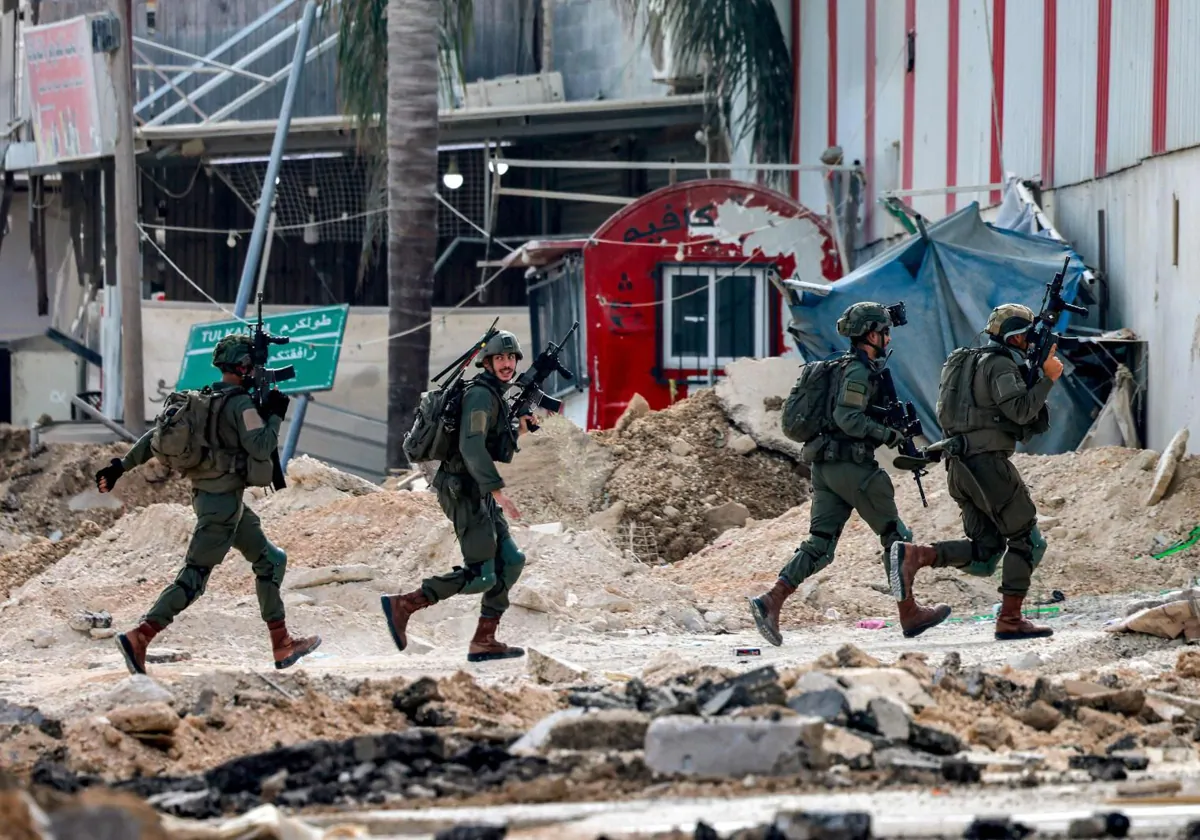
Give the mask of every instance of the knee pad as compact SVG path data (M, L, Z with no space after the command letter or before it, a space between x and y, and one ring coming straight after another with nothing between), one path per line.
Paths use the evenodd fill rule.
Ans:
M1029 540L1031 548L1030 561L1032 568L1036 568L1044 557L1048 544L1042 536L1039 529L1035 526L1032 530L1029 536Z
M287 562L287 555L282 549L269 542L259 560L267 560L271 567L268 574L256 573L258 577L269 580L277 586L282 584L285 574ZM263 572L268 571L264 567Z
M523 570L526 560L525 554L521 552L511 537L506 537L501 541L498 552L501 568L500 577L506 589L510 589L518 580Z
M468 564L464 570L467 580L460 592L462 594L481 594L490 590L496 583L495 562L489 561L484 563L474 564Z
M1004 554L1002 550L985 559L978 559L974 560L962 570L968 575L987 578L992 576L995 572Z
M188 600L188 604L194 603L200 596L204 594L208 578L211 573L211 568L188 564L178 574L175 582L185 594Z

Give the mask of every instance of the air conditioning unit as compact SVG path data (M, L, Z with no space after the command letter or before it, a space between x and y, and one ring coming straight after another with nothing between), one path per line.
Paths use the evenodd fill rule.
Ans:
M701 58L683 59L678 48L679 37L664 23L651 38L651 57L653 68L653 81L674 86L698 86L703 83L707 62Z
M565 101L562 73L554 72L522 76L506 76L494 79L479 81L465 85L464 107L468 109L494 107L516 107L530 105L550 104Z

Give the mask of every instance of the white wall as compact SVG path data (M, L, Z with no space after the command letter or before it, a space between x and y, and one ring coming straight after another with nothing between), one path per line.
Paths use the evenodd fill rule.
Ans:
M1200 454L1200 240L1194 233L1200 214L1200 148L1195 148L1150 159L1138 166L1103 179L1058 189L1045 195L1046 209L1060 231L1092 265L1097 264L1099 255L1097 210L1106 210L1108 238L1107 264L1111 284L1112 325L1129 327L1148 342L1148 447L1161 450L1181 426L1191 427L1190 452ZM1179 200L1178 266L1173 264L1173 207L1176 196Z
M44 414L56 421L67 421L71 419L70 397L77 393L77 363L74 355L47 338L34 338L12 346L10 355L12 425L28 427Z

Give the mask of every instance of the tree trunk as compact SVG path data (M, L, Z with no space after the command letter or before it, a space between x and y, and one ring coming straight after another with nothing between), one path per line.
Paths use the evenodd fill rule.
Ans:
M437 242L437 207L434 192L437 188L438 90L437 22L440 9L439 0L389 0L387 16L388 62L387 74L388 94L386 134L388 158L388 274L389 335L415 329L411 334L390 340L388 350L387 467L402 468L409 465L402 448L404 436L411 427L417 404L429 381L430 329L433 276Z

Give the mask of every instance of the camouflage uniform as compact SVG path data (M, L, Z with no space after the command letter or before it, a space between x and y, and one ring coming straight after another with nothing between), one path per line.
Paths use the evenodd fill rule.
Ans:
M284 406L264 419L243 387L222 381L210 386L220 401L208 443L216 456L216 467L187 474L192 486L192 504L197 520L181 571L156 600L136 630L117 638L131 672L144 673L145 645L204 593L210 573L234 547L251 563L261 618L270 627L278 668L287 667L320 644L319 638L297 639L288 636L285 625L285 610L280 591L287 560L285 552L267 540L258 517L243 501L250 461L268 464L277 447L279 432L287 401L281 394L275 404ZM143 434L124 457L96 475L107 477L109 490L122 473L142 465L154 457L151 447L154 429ZM223 367L249 362L249 340L242 335L224 338L214 352L214 364Z
M879 389L878 374L884 363L873 358L862 348L872 330L883 335L891 330L887 309L876 303L859 303L849 308L838 322L839 333L852 339L853 345L842 359L842 371L832 415L832 429L806 444L801 456L812 465L812 494L809 535L785 566L771 591L750 600L751 612L763 637L776 646L783 642L778 629L778 615L783 603L802 582L831 564L845 524L855 510L880 539L885 573L888 567L888 551L895 542L911 539L912 533L904 524L897 511L891 479L874 458L878 446L896 447L904 436L870 416L878 406ZM915 636L949 616L949 607L940 604L929 610L910 600L901 605L901 619L906 635ZM880 357L885 349L882 345L872 345Z
M446 573L424 579L417 590L404 594L382 596L381 603L391 637L401 652L407 645L406 624L413 613L457 594L482 594L480 619L468 652L468 661L476 662L523 656L525 650L496 641L495 632L502 616L509 606L509 591L520 577L526 558L512 539L506 517L492 494L506 486L494 464L511 462L516 450L515 434L504 395L510 384L502 381L487 369L466 384L461 402L457 450L441 463L431 485L445 514L452 524L465 562ZM502 330L487 343L476 366L498 354L513 353L519 362L523 355L515 335Z
M960 417L957 426L944 429L948 441L946 463L948 491L960 508L966 540L941 541L931 546L898 544L891 560L896 571L891 585L897 597L910 593L917 569L928 566L958 568L971 575L990 578L1003 560L1002 580L999 591L1003 598L996 636L1002 639L1050 636L1051 630L1024 620L1019 609L1030 587L1032 574L1048 547L1037 526L1037 511L1030 493L1010 459L1016 445L1049 428L1047 400L1054 381L1045 375L1028 389L1021 375L1022 354L1006 340L1025 331L1035 319L1028 307L1009 304L994 310L986 328L994 344L964 353L963 364L974 364L963 375L969 378L969 393L962 396L966 404L949 413ZM953 397L944 373L939 408Z

